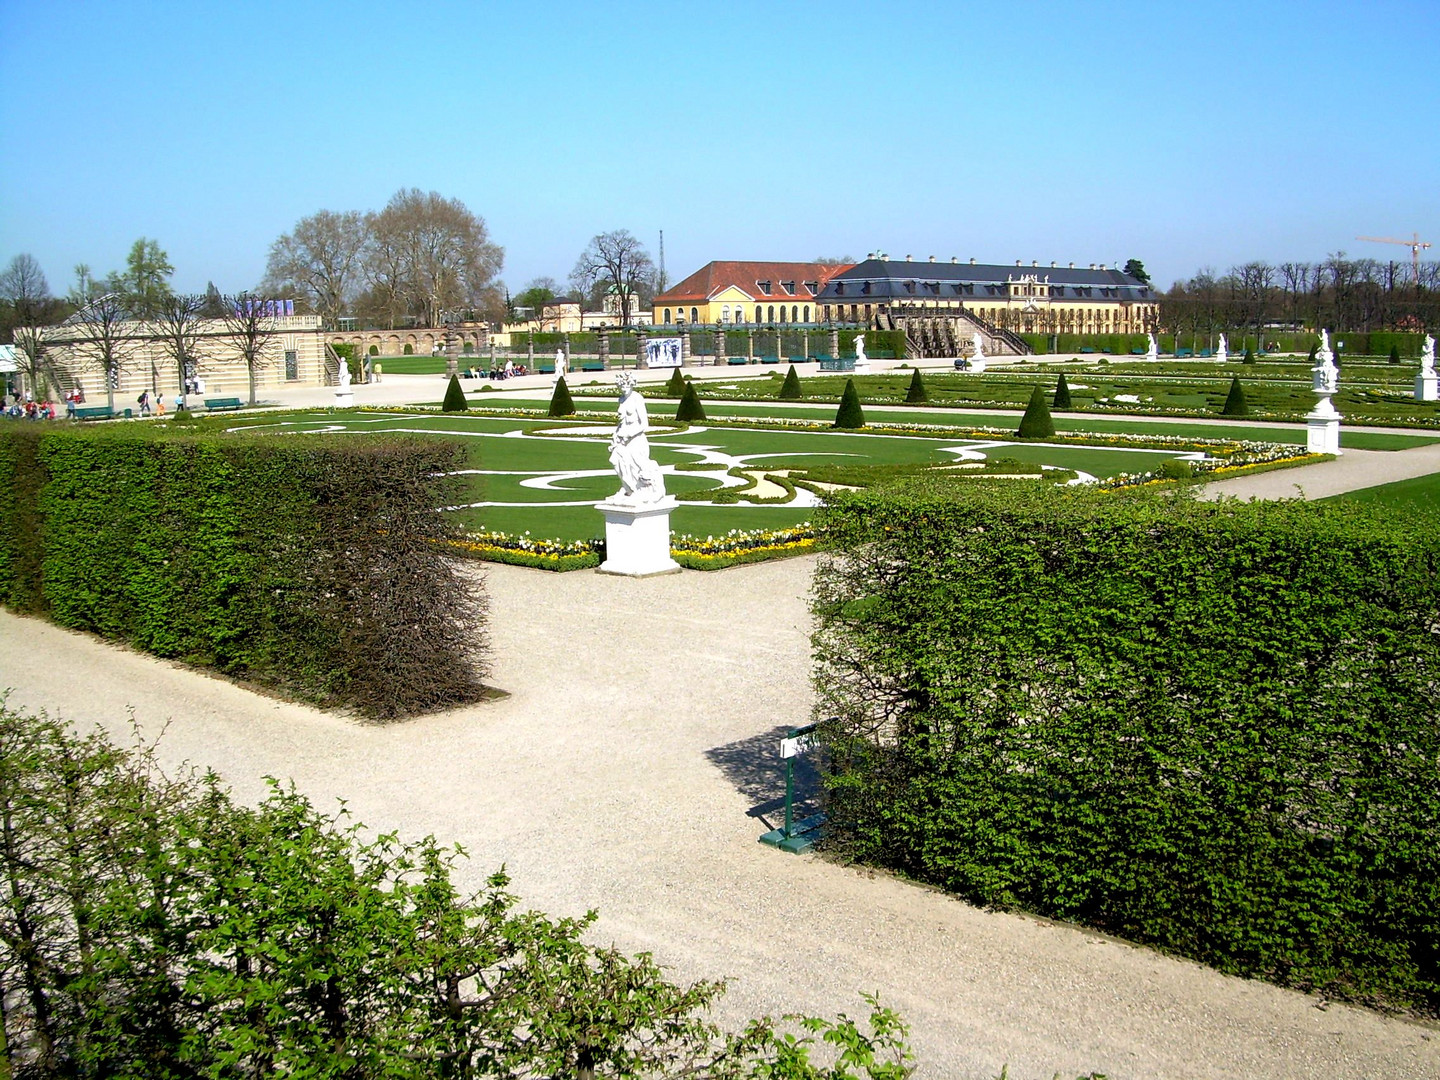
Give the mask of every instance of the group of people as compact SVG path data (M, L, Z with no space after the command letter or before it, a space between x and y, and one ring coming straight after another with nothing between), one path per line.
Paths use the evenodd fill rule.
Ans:
M463 372L463 378L489 378L493 380L500 380L529 374L527 367L523 364L516 365L513 360L507 359L503 368L497 368L488 372L484 369L468 368Z
M27 390L23 395L18 392L12 393L10 403L4 407L4 415L13 418L22 418L34 420L57 418L56 405L48 399L37 402ZM4 397L0 395L0 403L4 402Z

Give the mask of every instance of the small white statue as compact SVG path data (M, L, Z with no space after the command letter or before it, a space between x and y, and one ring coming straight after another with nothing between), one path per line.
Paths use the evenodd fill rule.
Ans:
M868 363L864 348L865 342L863 332L856 335L854 344L857 365Z
M1226 336L1222 333L1219 336L1219 341L1216 352L1216 360L1222 364L1228 361L1228 352Z
M1435 365L1435 337L1427 334L1425 338L1420 362L1421 366L1420 373L1422 377L1432 377L1436 376Z
M1335 364L1330 345L1328 332L1322 329L1320 346L1317 350L1317 360L1312 372L1313 379L1312 386L1315 393L1324 396L1334 395L1338 388L1339 369Z
M1158 361L1158 343L1153 333L1147 334L1148 340L1148 345L1145 359L1151 361Z
M663 476L658 465L651 459L648 444L648 413L642 396L635 388L635 376L629 372L621 372L616 380L619 397L616 428L609 445L609 458L621 482L621 490L612 497L612 501L638 503L656 502L665 496Z
M346 392L350 389L351 383L351 376L348 363L345 358L341 357L338 374L338 385L340 392Z
M972 332L972 346L973 350L970 358L972 365L977 361L984 362L986 358L984 350L984 343L982 335L978 331Z
M566 356L563 348L558 348L555 357L555 377L557 382L562 378L566 376L568 372L568 366Z

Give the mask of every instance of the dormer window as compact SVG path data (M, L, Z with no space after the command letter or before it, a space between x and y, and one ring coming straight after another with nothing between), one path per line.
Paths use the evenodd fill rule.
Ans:
M841 281L834 282L834 290L836 295L843 295L845 290L844 287L845 283Z
M760 290L764 295L768 296L772 294L772 282L768 281L758 281L757 284Z
M788 295L796 295L796 283L793 281L782 281L781 285Z
M818 281L808 281L804 283L804 287L812 296L818 294L819 290L819 285Z
M872 283L869 281L865 281L861 286L861 295L869 295L872 291Z
M913 280L903 282L903 286L908 293L913 294L915 291L915 283Z

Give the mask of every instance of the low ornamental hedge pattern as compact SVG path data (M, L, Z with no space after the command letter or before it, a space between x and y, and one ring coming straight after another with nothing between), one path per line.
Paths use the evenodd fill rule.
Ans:
M0 423L0 603L161 656L217 669L321 704L350 707L378 719L397 717L477 699L485 692L484 600L472 576L462 574L440 543L451 529L434 507L443 505L459 451L444 440L339 436L320 440L251 436L176 435L153 429L52 429Z
M1440 560L1438 516L1342 503L1203 503L1159 494L1016 488L938 492L919 482L836 497L816 518L824 556L814 588L816 685L830 751L830 844L853 857L940 885L973 901L1069 920L1196 958L1220 969L1388 1007L1440 1014Z

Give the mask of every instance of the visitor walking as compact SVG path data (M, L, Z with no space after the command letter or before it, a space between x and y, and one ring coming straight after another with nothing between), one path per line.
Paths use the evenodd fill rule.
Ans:
M150 396L148 390L143 390L137 398L137 402L139 406L139 415L143 417L151 415Z

